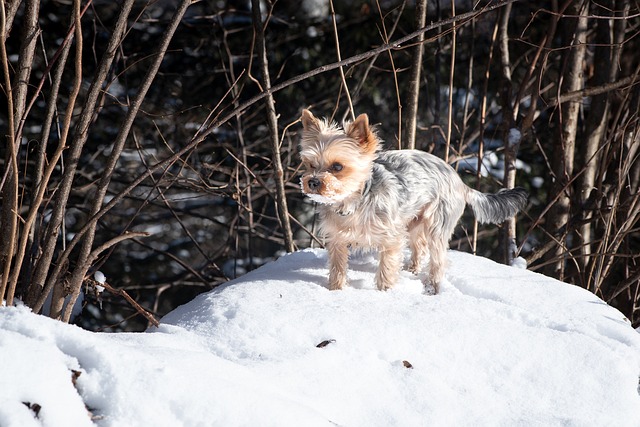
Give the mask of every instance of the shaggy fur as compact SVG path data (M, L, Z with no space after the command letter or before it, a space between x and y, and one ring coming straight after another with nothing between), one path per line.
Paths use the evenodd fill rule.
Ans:
M302 192L319 203L320 229L326 240L326 247L329 253L329 288L334 291L346 285L349 248L375 249L380 252L379 266L376 276L377 287L381 290L389 289L396 283L402 264L402 249L408 240L412 255L409 270L418 274L425 255L429 255L428 282L437 294L444 273L448 242L467 203L471 206L479 222L498 224L513 216L527 204L527 192L521 188L501 191L495 194L485 194L467 187L454 170L442 160L430 154L416 150L380 151L380 141L370 127L367 115L363 114L341 128L334 124L317 118L308 110L304 110L301 119L303 126L300 155L306 170L301 179Z

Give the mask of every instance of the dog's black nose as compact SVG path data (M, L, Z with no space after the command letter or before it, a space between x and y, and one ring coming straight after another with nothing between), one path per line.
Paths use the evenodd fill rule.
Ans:
M308 180L308 183L307 183L310 190L314 190L314 191L320 188L321 184L321 181L317 178L312 178Z

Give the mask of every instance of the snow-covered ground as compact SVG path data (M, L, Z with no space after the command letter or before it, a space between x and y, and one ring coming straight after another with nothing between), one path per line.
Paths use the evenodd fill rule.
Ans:
M640 336L617 311L586 291L522 269L500 265L486 259L452 251L446 283L437 297L424 294L419 280L404 271L397 287L385 293L373 289L374 258L368 254L351 260L350 288L336 292L327 291L326 253L321 250L307 250L288 255L198 298L166 316L159 327L146 333L94 333L32 314L25 308L0 308L0 427L53 426L315 426L454 426L459 425L526 426L640 426Z

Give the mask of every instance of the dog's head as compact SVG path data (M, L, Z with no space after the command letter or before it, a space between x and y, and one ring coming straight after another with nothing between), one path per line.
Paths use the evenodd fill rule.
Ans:
M366 114L361 114L352 122L346 123L342 128L333 123L329 123L325 120L316 118L310 111L305 109L302 113L303 132L300 144L300 156L303 164L306 169L301 179L302 192L319 203L330 204L341 202L353 195L360 193L371 174L372 164L380 147L380 142L375 133L370 127L368 118Z

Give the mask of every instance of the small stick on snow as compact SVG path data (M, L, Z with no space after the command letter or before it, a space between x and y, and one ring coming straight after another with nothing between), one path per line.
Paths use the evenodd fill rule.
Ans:
M91 278L87 278L86 280L91 283L94 287L101 286L111 293L122 297L134 307L138 313L145 317L153 326L158 327L159 323L151 313L146 310L131 297L125 290L121 289L116 289L110 285L105 281L101 283Z

